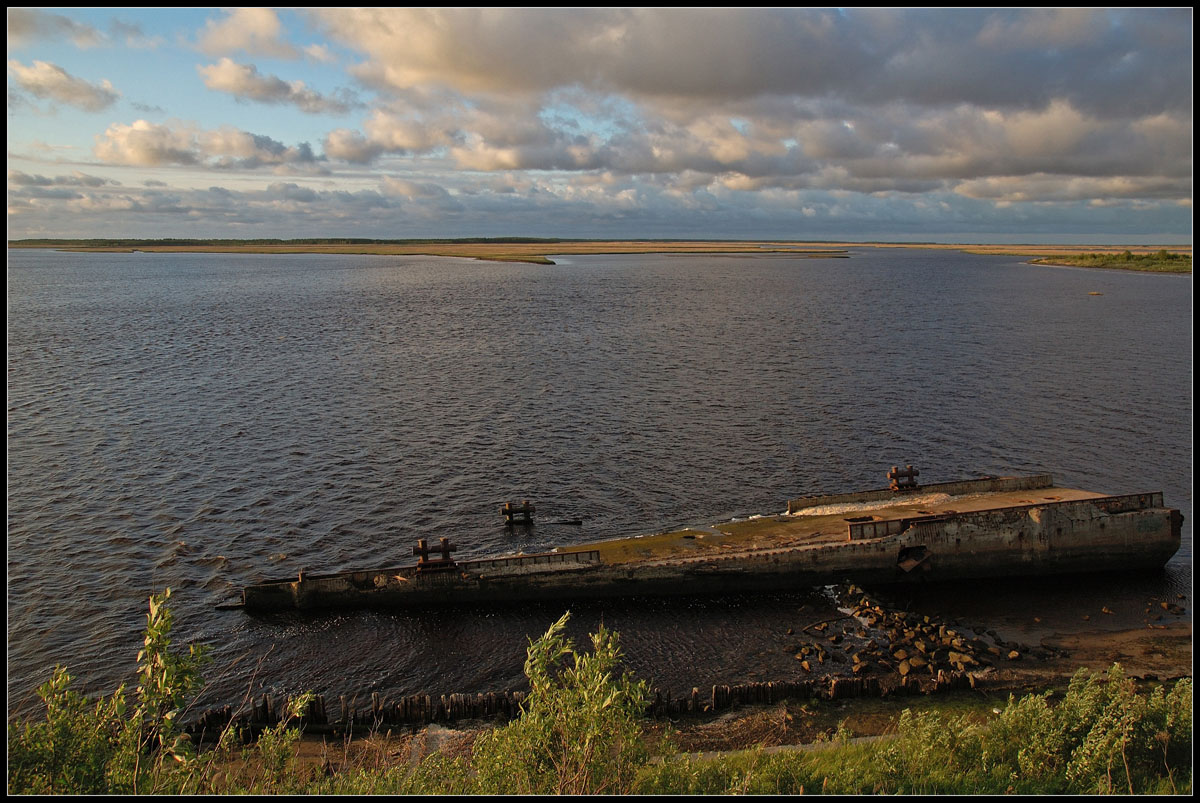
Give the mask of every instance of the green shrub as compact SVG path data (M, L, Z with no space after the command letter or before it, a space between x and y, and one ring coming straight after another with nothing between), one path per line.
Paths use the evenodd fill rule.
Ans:
M191 757L190 747L176 722L185 702L198 687L205 651L192 647L186 657L170 653L171 613L167 605L170 589L151 597L143 650L138 654L140 682L136 691L136 707L128 709L123 686L110 697L93 702L70 689L71 677L63 667L56 668L51 680L38 689L46 710L45 721L9 725L9 791L19 793L75 793L86 794L151 792L171 789L174 766L164 767L164 761L182 765Z
M44 721L8 724L9 793L27 794L335 793L340 794L590 794L594 793L739 794L1021 793L1026 794L1109 793L1190 793L1192 784L1192 680L1142 693L1115 663L1105 675L1079 670L1056 706L1050 693L1011 699L995 716L903 711L894 737L873 743L848 743L849 729L842 726L834 743L819 750L769 754L755 749L707 761L679 755L666 743L657 751L661 759L651 764L643 726L648 687L621 669L618 636L602 627L592 637L592 653L579 653L564 635L567 613L528 649L525 671L531 685L520 718L477 738L470 759L434 754L411 769L403 763L354 768L333 777L312 777L297 770L299 731L294 725L312 698L308 694L293 700L282 723L266 730L249 749L234 744L236 733L228 728L216 748L197 755L178 726L179 715L199 685L205 651L171 652L169 592L151 598L134 706L127 705L124 689L95 702L70 689L71 676L60 666L38 692L47 709Z
M880 753L892 784L904 791L968 791L973 787L999 792L1050 793L1136 793L1177 789L1181 784L1191 789L1191 679L1179 680L1168 694L1161 686L1144 695L1116 663L1104 676L1082 668L1072 679L1062 700L1052 707L1049 693L1010 700L996 720L985 723L933 713L914 716L906 710L900 720L897 739Z
M592 654L578 653L562 633L570 616L568 612L528 649L525 671L531 687L519 719L476 740L472 763L479 792L509 794L554 794L626 793L632 788L635 776L648 757L642 731L648 686L621 670L618 636L602 627L592 637Z
M119 691L110 698L93 703L70 688L72 680L65 668L57 667L51 679L39 688L38 693L46 708L45 722L10 723L8 729L9 793L42 794L99 794L107 791L106 770L109 762L119 748L125 705L123 691Z

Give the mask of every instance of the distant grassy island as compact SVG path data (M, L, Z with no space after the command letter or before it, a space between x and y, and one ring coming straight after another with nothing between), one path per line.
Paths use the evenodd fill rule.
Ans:
M1074 256L1060 256L1043 258L1032 260L1034 264L1045 264L1157 272L1192 273L1192 258L1190 254L1176 253L1161 249L1152 253L1136 253L1126 250L1118 254L1110 253L1087 253Z
M920 242L850 242L754 240L599 240L515 237L490 238L409 239L328 238L276 239L25 239L8 241L9 248L46 248L85 252L183 252L206 253L415 255L460 257L487 260L554 264L548 255L661 254L774 254L805 258L847 258L852 247L947 249L977 254L1032 257L1033 263L1145 271L1191 273L1191 246L1115 246L947 244Z

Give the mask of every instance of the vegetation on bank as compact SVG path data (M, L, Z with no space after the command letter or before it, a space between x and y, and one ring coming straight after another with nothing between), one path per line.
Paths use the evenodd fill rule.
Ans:
M1089 253L1048 257L1032 260L1033 263L1082 267L1177 273L1192 273L1192 255L1172 252L1162 249L1156 252L1135 254L1128 250L1118 253Z
M9 794L138 793L536 794L871 793L1191 793L1192 680L1143 691L1115 665L1104 675L1080 669L1057 704L1048 693L1015 699L987 714L905 710L891 737L868 743L851 743L844 727L824 749L766 753L758 749L706 759L682 754L668 741L650 739L644 712L649 687L621 669L618 636L602 628L592 637L591 652L580 652L563 636L569 613L529 646L525 670L531 687L519 719L478 736L469 750L433 754L419 761L391 754L382 762L304 767L298 762L299 730L294 724L312 697L296 699L283 722L244 747L229 728L216 746L197 751L183 734L177 720L199 685L205 651L171 652L169 593L151 599L136 691L128 700L123 688L107 699L89 700L70 689L71 677L61 667L39 691L46 706L45 720L9 724Z

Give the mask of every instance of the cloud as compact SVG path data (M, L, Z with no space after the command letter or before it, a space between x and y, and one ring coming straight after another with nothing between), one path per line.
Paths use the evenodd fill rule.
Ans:
M274 9L234 9L215 14L195 39L212 56L196 69L207 87L242 101L287 106L329 118L314 144L286 144L287 130L187 122L112 124L95 140L95 156L107 165L261 171L258 195L217 188L202 195L156 187L159 194L58 184L15 186L46 191L110 197L130 215L188 208L245 226L279 219L281 209L357 227L386 223L396 213L445 233L454 220L476 235L481 221L500 220L506 232L585 220L595 235L608 223L619 237L635 217L646 224L639 231L746 232L758 221L831 228L867 221L975 226L1003 208L1004 220L1041 223L1040 210L1053 208L1057 221L1120 221L1120 213L1175 222L1189 232L1192 152L1190 9L1023 9L583 8L579 9L369 8L310 10L300 14L329 45L293 40ZM263 66L266 57L334 62L372 91L359 96L312 78L290 81ZM31 93L10 77L10 119L30 114ZM49 173L32 153L24 174ZM355 126L338 118L355 108L366 108ZM248 207L244 216L225 206L232 196ZM263 126L288 124L280 114Z
M111 38L117 40L125 47L139 49L154 49L164 44L164 39L159 36L151 36L146 34L139 25L118 20L113 20L109 26Z
M392 92L435 85L471 95L541 93L564 86L688 107L762 96L838 99L852 103L896 101L925 106L950 106L962 103L1009 108L1039 108L1058 97L1085 111L1110 115L1190 106L1190 72L1178 68L1191 60L1191 11L1183 9L1071 11L1018 10L640 9L367 9L323 9L311 13L330 36L367 57L354 71L363 80Z
M59 66L43 61L34 61L32 66L26 66L15 60L8 60L8 69L21 88L39 98L60 102L92 112L101 111L115 103L120 95L106 79L95 85L71 75Z
M1183 11L1047 10L577 9L340 9L310 12L331 38L366 57L352 72L387 97L356 130L341 128L326 137L326 155L358 164L396 157L412 160L449 158L458 169L486 172L535 170L653 176L739 191L838 189L864 193L949 193L976 179L1053 175L1103 179L1117 193L1158 185L1138 177L1190 175L1190 68L1190 16ZM1035 178L1028 191L1051 190Z
M265 166L312 166L318 159L307 143L289 147L269 137L258 135L228 126L206 131L188 123L154 124L142 119L130 124L113 124L97 139L94 154L106 163L140 166L191 165L223 169L253 169Z
M361 104L351 91L341 90L333 96L326 96L308 88L302 80L287 82L275 76L261 74L254 65L239 64L224 56L215 64L197 67L208 89L229 93L241 100L251 100L264 103L294 105L302 111L312 114L342 114Z
M430 213L445 213L462 211L466 209L465 205L442 186L431 182L417 182L395 176L384 176L381 182L382 190L385 195L418 202L414 208L423 209Z
M164 42L160 37L146 35L138 25L114 19L106 32L84 23L77 22L65 16L35 9L8 9L8 46L10 50L26 47L38 40L68 39L77 47L84 49L120 44L125 47L140 48L156 48Z
M120 182L75 171L70 176L62 175L52 178L39 175L32 175L16 170L8 170L8 183L13 186L66 186L99 187L107 185L120 185Z
M323 143L324 151L328 157L356 164L366 164L372 162L385 152L385 147L379 143L370 141L360 133L347 129L336 129L327 136Z
M65 16L34 9L9 8L8 13L8 49L19 49L38 39L68 38L78 47L85 48L94 47L105 43L106 37L102 32L92 26L76 22Z
M901 197L812 189L740 189L715 181L589 173L561 176L537 173L496 174L478 183L458 175L439 178L432 175L386 174L376 190L333 190L322 181L276 181L256 190L213 186L203 189L104 185L88 186L17 176L9 191L10 236L14 238L50 233L56 236L172 236L215 237L258 236L301 237L320 231L332 236L396 237L411 236L497 236L517 231L534 236L664 236L797 237L807 232L853 239L908 236L914 231L952 236L956 232L1011 232L1027 243L1029 235L1062 227L1112 238L1140 230L1161 232L1189 224L1190 206L1167 201L1115 201L1106 206L1065 198L1036 205L940 192ZM64 232L61 221L72 220L73 228ZM1060 177L1046 176L1047 184L1059 183ZM1007 191L998 185L993 196Z
M224 19L207 21L197 45L200 50L211 55L219 55L241 51L253 55L292 59L300 57L300 52L294 46L282 40L283 26L274 10L266 8L234 8Z
M963 182L954 190L965 197L1009 203L1032 202L1087 201L1097 203L1114 204L1119 199L1156 199L1173 200L1191 196L1191 180L1156 177L1131 177L1123 176L1100 178L1050 174L1036 174L1017 176L994 176Z
M318 44L312 44L302 48L307 59L314 62L328 64L336 63L338 59L326 45Z

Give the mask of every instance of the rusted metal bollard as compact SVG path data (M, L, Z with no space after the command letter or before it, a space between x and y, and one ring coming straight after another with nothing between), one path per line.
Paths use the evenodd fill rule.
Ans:
M907 465L903 470L897 466L893 466L887 476L891 481L891 490L899 492L902 491L911 491L920 488L916 479L920 472L911 465Z
M524 500L520 505L511 502L507 502L501 507L501 512L505 517L505 522L506 526L511 527L517 524L526 526L534 524L532 516L535 510L534 506L530 504L529 500Z

